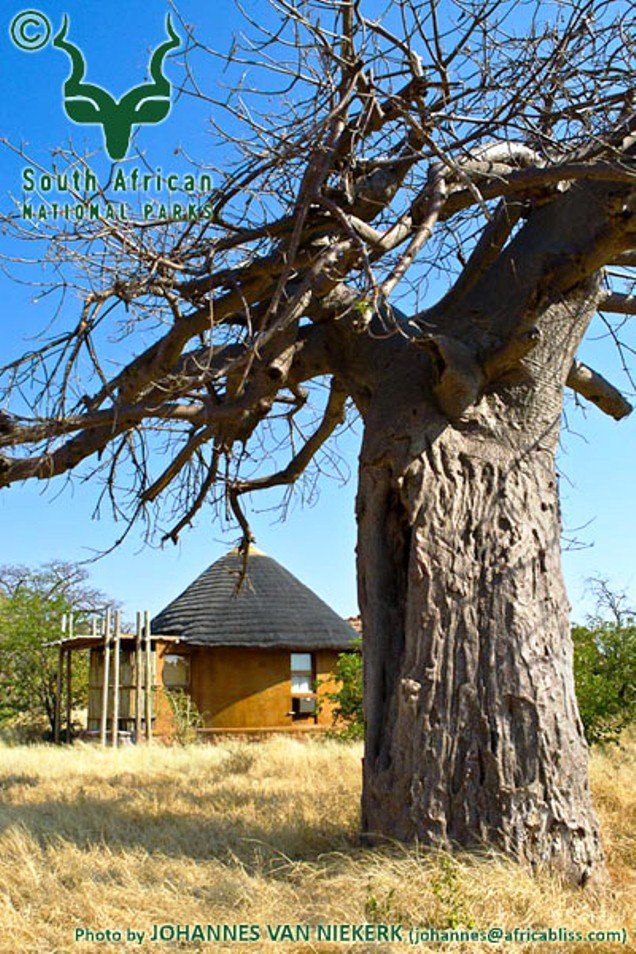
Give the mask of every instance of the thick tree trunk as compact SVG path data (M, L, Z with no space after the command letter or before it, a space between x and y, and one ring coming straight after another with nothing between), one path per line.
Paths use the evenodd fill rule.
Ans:
M422 385L415 360L406 358L388 370L366 413L358 498L359 544L359 593L365 644L366 749L364 763L363 828L368 839L386 838L468 848L494 846L530 864L563 868L580 883L600 869L601 849L587 781L587 749L575 700L567 600L560 569L560 517L554 459L560 419L563 369L554 370L555 354L565 368L574 344L572 312L549 316L553 342L538 350L531 384L508 385L487 396L453 425L443 418ZM584 305L577 320L587 321Z

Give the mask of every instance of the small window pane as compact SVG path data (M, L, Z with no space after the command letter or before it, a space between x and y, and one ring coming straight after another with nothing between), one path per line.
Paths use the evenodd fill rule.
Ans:
M310 653L291 653L291 668L292 672L311 673L312 669L312 657Z
M164 656L163 677L163 683L166 687L175 688L183 688L188 686L189 682L189 661L188 657L175 654L168 654Z
M292 673L291 680L291 685L292 693L308 693L312 692L312 682L311 673Z

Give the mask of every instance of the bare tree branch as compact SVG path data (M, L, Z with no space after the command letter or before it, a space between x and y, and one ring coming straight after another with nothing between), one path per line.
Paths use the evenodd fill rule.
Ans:
M578 342L563 339L551 354L538 315L553 308L596 304L603 311L634 314L634 297L624 270L633 266L636 159L633 68L634 50L626 19L612 4L566 0L557 10L540 2L531 18L511 0L448 0L448 5L397 0L383 16L364 3L274 0L261 23L244 11L245 27L225 58L180 19L188 42L180 89L211 123L223 165L187 159L202 181L184 197L207 212L187 219L168 209L163 219L92 217L55 219L45 177L60 177L59 190L84 211L94 202L99 211L116 196L111 183L86 181L90 164L71 148L58 151L49 164L28 155L23 146L5 144L31 170L37 231L12 207L2 220L13 251L1 264L50 306L50 327L0 369L0 485L70 474L82 466L99 478L117 518L161 520L161 532L174 540L209 500L217 507L224 499L243 527L240 497L251 490L295 481L338 425L345 406L365 414L387 366L413 352L425 388L450 426L458 426L484 396L528 386L549 368L556 377L556 353L569 367ZM615 412L622 406L591 372L570 372L571 380ZM333 381L325 416L317 428L310 400L299 399L301 385L311 394L323 388L325 377ZM224 62L224 89L209 84L209 59ZM625 359L631 346L612 331ZM601 280L608 290L598 301Z
M631 315L636 314L636 295L630 294L623 294L614 292L608 293L601 298L598 306L599 310L621 314Z
M619 391L597 372L581 362L575 361L572 365L566 381L567 386L595 405L606 414L616 420L620 420L632 413L633 407Z

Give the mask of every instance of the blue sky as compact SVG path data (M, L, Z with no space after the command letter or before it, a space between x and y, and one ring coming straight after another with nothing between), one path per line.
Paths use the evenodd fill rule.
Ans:
M584 594L586 577L597 574L607 576L616 587L627 589L636 603L634 476L636 415L619 425L590 407L584 415L571 407L568 415L571 433L564 433L561 457L563 510L566 533L589 545L564 554L566 576L575 617L581 618L591 604ZM309 509L294 505L283 524L271 509L280 496L274 492L258 498L252 519L259 546L287 566L345 616L356 612L354 494L359 434L351 430L340 438L341 451L349 461L353 477L346 486L327 480L317 503ZM107 517L94 520L95 486L77 480L70 486L63 484L14 486L0 493L0 563L37 563L53 558L83 560L112 543L120 529ZM32 4L4 3L0 63L0 135L14 142L26 141L31 152L44 162L50 150L72 136L77 146L98 147L101 134L96 127L70 125L61 108L60 87L68 72L66 57L49 47L37 53L20 52L9 43L8 25L16 13ZM162 41L166 3L143 0L102 3L85 0L43 0L36 5L58 27L64 12L70 13L73 37L87 54L90 81L103 84L116 96L143 80L149 48ZM157 611L234 542L236 533L226 535L204 518L183 535L178 547L149 548L138 535L129 537L123 546L90 567L93 582L122 602L129 613L141 608ZM157 165L183 167L174 150L181 146L200 157L213 148L208 126L190 102L179 102L165 125L141 129L138 141ZM0 276L2 303L0 362L17 353L27 338L46 322L48 303L30 304L31 291ZM237 21L232 1L185 0L179 5L187 20L199 26L207 42L222 51L228 50ZM613 343L595 339L603 329L594 325L580 355L628 390ZM21 160L1 149L0 187L6 209L11 195L19 194ZM264 4L251 1L246 7L262 17ZM219 66L210 64L211 78L223 79ZM13 251L8 240L0 237L4 255Z

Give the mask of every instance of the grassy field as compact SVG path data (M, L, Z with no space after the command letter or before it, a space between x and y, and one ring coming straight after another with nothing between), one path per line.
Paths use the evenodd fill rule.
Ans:
M79 745L70 750L47 746L0 748L0 952L117 951L126 946L120 943L75 943L75 928L151 930L152 924L374 922L435 927L566 927L572 930L634 928L636 745L593 757L592 774L596 803L602 822L611 879L604 887L573 891L547 875L533 876L495 857L451 857L404 849L364 850L357 843L361 748L329 742L302 743L281 738L255 745L230 742L215 747L124 749L117 752ZM218 944L216 950L406 951L407 944L280 943L263 940L251 945ZM581 943L504 945L507 950L611 951L623 945ZM470 942L419 948L473 952L502 948ZM143 943L143 950L175 950L176 943ZM212 949L195 941L188 950Z

